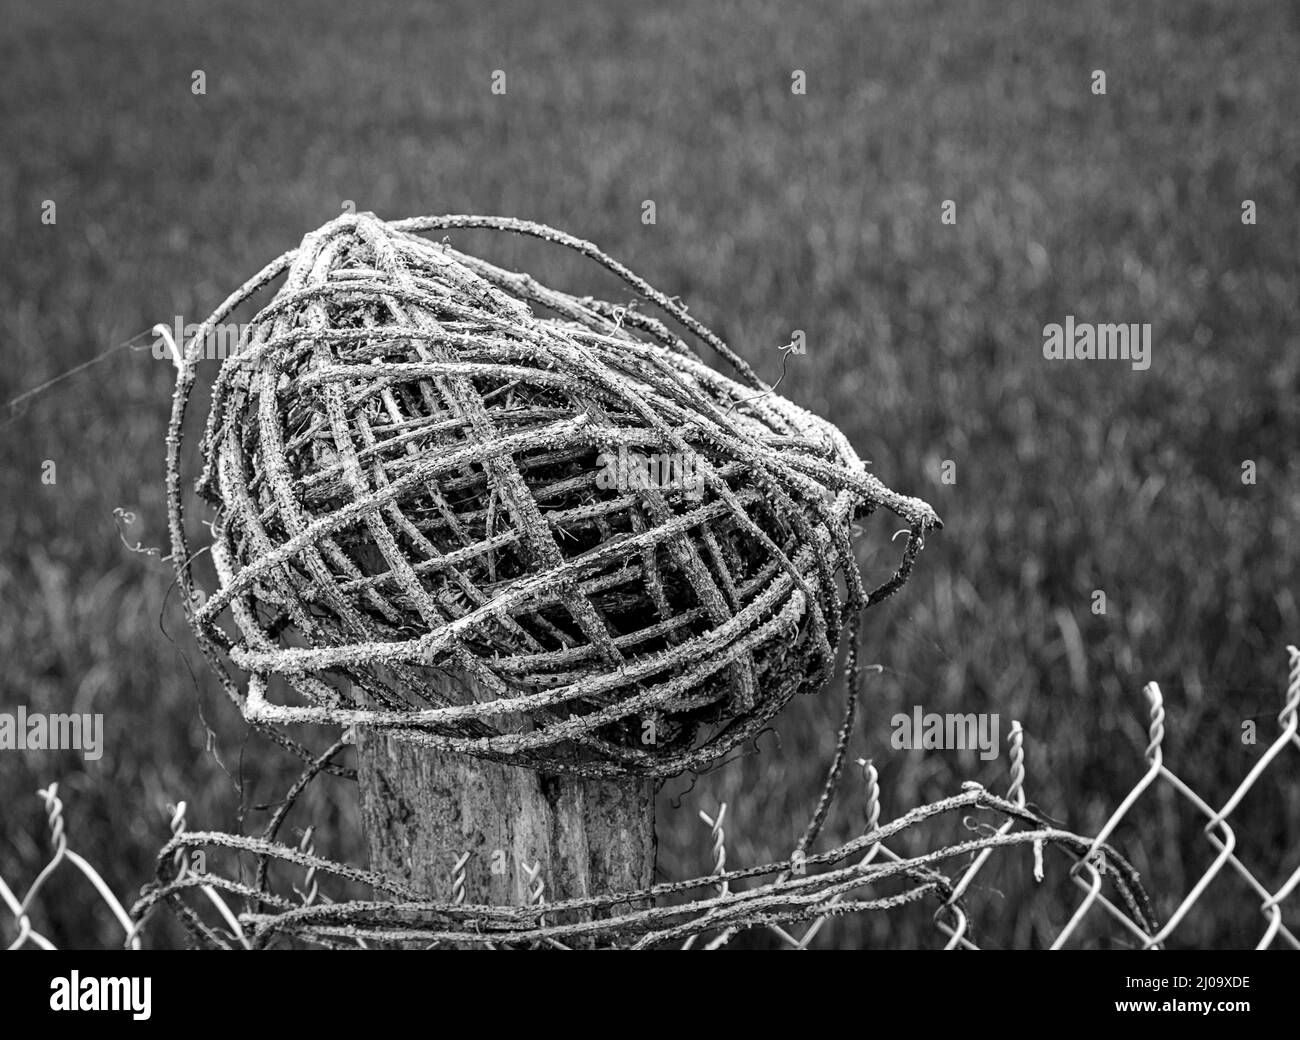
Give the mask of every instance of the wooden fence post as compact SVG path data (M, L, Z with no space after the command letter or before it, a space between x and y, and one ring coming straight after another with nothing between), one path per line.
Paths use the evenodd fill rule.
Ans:
M417 745L381 729L357 727L357 763L362 819L372 870L405 879L439 902L455 901L455 864L466 854L463 902L471 904L526 905L535 900L535 886L529 886L529 872L539 866L544 902L645 889L653 883L655 859L654 781L642 779L596 780L566 775L554 775ZM457 677L456 687L486 701L492 696L465 677ZM445 673L434 682L451 684Z

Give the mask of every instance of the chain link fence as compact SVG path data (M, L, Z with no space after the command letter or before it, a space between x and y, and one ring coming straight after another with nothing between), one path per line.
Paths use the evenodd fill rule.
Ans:
M699 813L712 841L714 870L710 875L625 894L552 903L546 900L546 879L533 871L529 906L476 906L464 902L465 857L448 866L455 894L451 903L431 903L403 882L319 857L309 828L292 848L269 837L188 831L182 802L171 815L172 838L159 852L156 877L128 913L95 869L71 848L56 783L39 792L48 816L53 855L21 897L0 877L4 940L10 948L56 948L40 929L40 904L62 885L90 883L120 923L126 948L140 949L154 911L163 906L178 917L199 947L260 949L278 941L329 948L428 945L567 948L575 943L620 948L668 947L718 949L750 929L767 929L790 949L807 949L830 919L845 914L886 913L927 900L934 904L934 926L945 948L977 949L967 897L978 878L986 886L1013 856L1030 855L1038 882L1062 867L1080 894L1076 908L1051 941L1053 950L1077 943L1085 920L1123 946L1164 949L1205 903L1208 887L1222 875L1234 876L1257 896L1260 916L1259 949L1300 946L1285 916L1300 883L1300 865L1265 871L1256 850L1239 848L1230 817L1267 770L1289 768L1283 757L1300 750L1300 649L1290 646L1288 680L1276 738L1218 807L1165 763L1165 705L1156 682L1143 690L1149 706L1146 770L1096 834L1088 837L1053 826L1026 799L1024 733L1015 722L1008 737L1010 774L1005 797L969 782L958 795L921 806L881 824L881 789L875 766L859 759L864 827L861 836L827 852L810 851L845 770L845 751L854 716L852 697L820 804L799 845L786 861L728 870L725 803L714 813ZM1143 800L1162 784L1205 820L1201 832L1214 857L1164 920L1158 920L1138 872L1109 841L1122 821L1141 821ZM972 836L963 841L936 841L922 853L904 855L893 850L904 836L925 838L936 821L958 817ZM209 856L223 849L234 855L237 869L209 870ZM386 899L359 898L368 888Z

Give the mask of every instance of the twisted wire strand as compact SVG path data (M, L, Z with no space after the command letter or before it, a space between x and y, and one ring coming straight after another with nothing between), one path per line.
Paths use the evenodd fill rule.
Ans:
M184 906L184 894L205 883L264 902L269 911L240 914L240 922L260 948L275 936L330 943L348 941L533 944L581 940L630 947L666 944L716 930L735 932L754 927L789 924L834 915L893 909L931 895L941 908L953 896L953 884L937 867L988 849L1044 842L1082 857L1091 840L1044 824L1034 813L977 787L961 794L914 810L834 850L806 855L806 866L827 868L818 873L795 874L793 860L713 873L686 881L661 883L639 891L517 906L494 906L428 901L404 882L322 858L299 847L218 832L191 832L164 845L157 858L158 881L147 889L131 912L139 918L161 903ZM203 845L271 856L302 869L369 886L394 898L390 901L348 900L306 905L218 875L175 875L173 854L182 841L192 848ZM936 818L973 809L986 809L1015 818L1032 829L1006 833L992 832L917 856L874 862L856 859L871 847ZM1140 926L1150 932L1157 927L1133 867L1109 845L1101 847L1107 878ZM902 880L911 885L906 891L865 899L850 898L856 890ZM667 896L708 888L715 892L675 904L662 902ZM735 883L766 876L779 880L740 890ZM208 942L223 945L215 935Z

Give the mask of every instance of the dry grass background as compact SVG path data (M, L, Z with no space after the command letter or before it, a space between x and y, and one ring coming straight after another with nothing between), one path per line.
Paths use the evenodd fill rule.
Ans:
M6 400L162 320L199 321L245 277L352 201L387 218L437 211L503 213L544 221L593 239L689 305L772 380L792 328L807 331L808 356L793 359L782 392L838 423L886 482L931 500L946 521L906 591L871 617L865 658L885 667L867 686L865 724L853 747L880 766L886 816L954 790L964 778L1003 785L1007 765L967 754L890 751L887 718L899 709L995 711L1026 726L1029 799L1075 831L1095 830L1141 771L1143 681L1160 681L1172 716L1166 752L1203 794L1227 794L1258 752L1238 740L1244 718L1271 738L1286 666L1281 646L1300 634L1297 460L1300 343L1296 332L1300 126L1295 119L1300 22L1296 6L1268 2L1042 3L607 4L270 4L206 2L4 5L0 60L0 400ZM191 826L236 828L284 790L290 766L219 703L167 594L170 568L121 547L111 513L134 510L133 540L163 544L162 458L171 369L146 352L120 351L0 423L0 707L105 712L109 746L99 764L56 753L0 756L0 873L12 883L34 876L47 851L36 787L59 779L76 845L126 895L145 879L166 831L165 803L188 798ZM661 870L671 877L708 870L708 835L693 811L728 801L731 864L785 856L812 806L840 707L839 691L798 703L757 755L665 789L660 811ZM1166 912L1210 859L1192 819L1155 797L1119 835ZM974 906L984 945L1035 945L1055 933L1074 903L1063 885L1029 899L1026 863L986 873ZM1082 320L1152 322L1152 369L1043 363L1040 328L1073 312ZM1261 878L1298 853L1300 790L1275 768L1233 818ZM1259 936L1253 900L1219 881L1180 941L1244 946ZM93 896L70 890L48 905L47 933L63 946L113 942L114 924ZM923 913L827 926L825 944L934 944ZM309 808L321 853L357 855L350 791L325 786ZM828 840L860 829L850 801L832 820ZM523 243L496 257L526 269L538 256ZM1108 97L1088 93L1093 68L1108 71ZM957 226L940 225L941 200L957 200ZM807 70L808 95L790 95L793 68ZM38 222L45 198L58 201L58 226ZM1257 201L1259 225L1240 224L1242 199ZM1241 460L1258 461L1258 485L1241 485ZM658 225L641 225L641 200L656 200ZM191 70L207 72L207 96L190 94ZM957 462L957 484L939 483L940 460ZM44 459L58 462L57 486L39 483ZM507 97L488 91L496 68L507 70ZM1106 617L1088 611L1095 588L1108 593Z

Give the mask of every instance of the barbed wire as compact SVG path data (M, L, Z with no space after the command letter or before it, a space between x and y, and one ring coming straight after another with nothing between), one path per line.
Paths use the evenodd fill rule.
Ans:
M172 555L186 613L203 653L246 719L262 728L294 724L381 727L414 744L542 771L608 779L673 776L717 761L761 731L791 699L826 683L844 641L854 642L862 613L902 587L938 518L928 504L893 491L873 475L838 428L771 391L721 339L666 296L592 244L549 227L513 218L457 215L385 222L369 214L346 214L317 229L229 297L176 354L177 382L168 437L167 489ZM613 315L615 304L574 296L414 233L458 228L526 235L575 251L615 275L736 369L740 383L716 371L665 326ZM213 382L196 489L213 509L215 587L199 590L183 518L182 437L199 352L210 330L282 275L283 286L246 326ZM878 512L905 522L906 541L891 576L867 588L851 547L851 527ZM677 459L693 476L646 480L629 476L632 454ZM428 672L455 677L451 692L438 691ZM650 715L656 720L653 740L642 739ZM261 415L275 399L276 422Z

